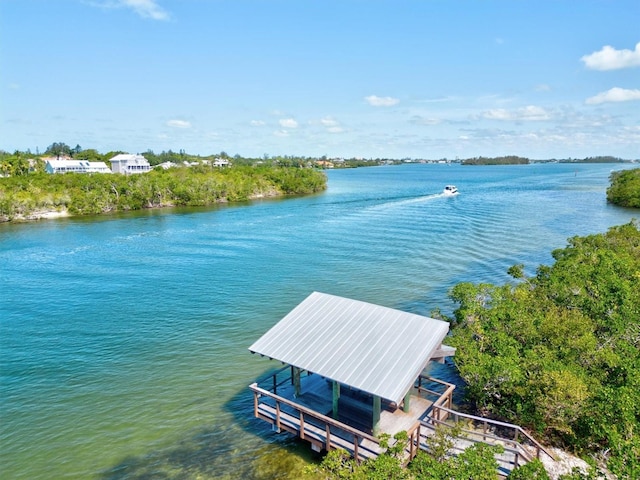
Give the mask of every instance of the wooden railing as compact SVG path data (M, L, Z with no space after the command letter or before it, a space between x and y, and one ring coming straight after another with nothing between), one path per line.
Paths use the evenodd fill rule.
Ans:
M281 396L277 394L278 388L294 380L291 367L285 366L249 386L254 395L254 416L270 422L278 431L284 429L327 451L338 448L348 449L358 462L382 454L378 438ZM421 449L426 449L426 441L438 425L452 426L446 421L452 418L456 424L463 422L482 427L474 429L461 428L461 443L468 442L494 444L502 444L506 454L497 458L498 462L515 467L533 459L524 444L535 450L537 459L543 453L555 460L555 457L521 427L516 425L458 412L452 409L452 395L455 385L434 378L420 375L415 386L418 395L433 402L426 420L418 421L407 431L408 441L405 453L406 464L413 459ZM434 383L441 387L437 391L426 386ZM263 389L259 384L266 385Z
M417 380L416 389L419 396L427 399L434 398L430 413L430 416L436 416L438 421L444 421L448 419L449 414L446 410L442 410L436 407L446 407L447 409L451 409L453 402L453 392L456 388L454 384L442 381L431 377L420 375ZM440 385L445 388L443 392L438 392L427 388L423 386L423 382L432 382Z
M297 434L302 439L318 445L328 451L333 449L350 447L353 457L358 461L377 456L381 451L377 438L332 418L319 413L260 387L255 383L249 386L254 395L254 417L272 421L279 432L282 428ZM274 409L267 413L264 409L265 405ZM363 440L371 442L369 447Z
M555 461L554 455L550 452L521 427L517 425L459 412L443 406L434 404L433 408L434 412L423 425L434 429L438 425L451 425L442 420L443 417L452 418L454 423L458 425L463 422L472 427L478 426L482 428L461 428L462 439L474 443L501 444L507 453L513 454L513 461L508 462L516 467L535 458L524 446L528 446L535 451L535 457L540 459L541 454L545 454Z

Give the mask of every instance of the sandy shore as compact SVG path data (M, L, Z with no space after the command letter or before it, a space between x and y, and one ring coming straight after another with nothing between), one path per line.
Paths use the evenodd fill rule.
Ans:
M26 215L21 214L17 214L11 218L7 217L0 217L0 222L22 222L42 220L51 219L62 218L70 216L69 212L66 210L39 210L30 213Z

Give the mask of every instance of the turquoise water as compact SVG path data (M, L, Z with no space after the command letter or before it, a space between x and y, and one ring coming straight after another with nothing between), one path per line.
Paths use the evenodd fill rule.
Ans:
M348 297L427 315L437 306L449 314L453 306L447 298L447 289L461 281L505 283L507 267L522 262L530 275L540 263L551 263L551 250L564 247L569 236L597 233L640 216L640 212L606 205L605 195L610 170L628 166L555 164L503 167L464 167L457 165L409 165L329 171L328 191L318 195L204 209L161 210L114 216L57 220L0 227L0 474L10 479L75 478L285 478L290 465L304 462L309 450L283 435L277 435L252 417L252 399L246 386L276 364L251 355L246 347L314 290ZM445 198L438 193L450 182L462 191L457 198ZM451 366L438 373L454 379Z

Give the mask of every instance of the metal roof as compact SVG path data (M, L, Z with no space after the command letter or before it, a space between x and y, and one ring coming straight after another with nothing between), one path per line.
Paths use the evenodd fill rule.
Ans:
M424 368L447 334L449 327L447 322L368 303L317 292L314 292L268 331L250 347L250 351L317 374L330 379L399 404Z

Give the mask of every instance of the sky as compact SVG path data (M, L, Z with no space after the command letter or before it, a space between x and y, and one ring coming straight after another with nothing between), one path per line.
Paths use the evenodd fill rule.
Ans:
M454 159L487 156L517 155L533 159L582 158L603 155L640 160L640 1L634 0L27 0L0 0L0 150L42 152L55 141L105 152L185 151L196 155L226 154L253 157L286 155L370 158Z

